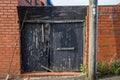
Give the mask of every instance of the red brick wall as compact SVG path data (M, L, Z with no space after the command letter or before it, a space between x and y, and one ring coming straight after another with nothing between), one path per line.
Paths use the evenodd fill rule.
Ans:
M16 0L0 0L0 78L7 76L9 69L11 61L11 59L14 52L14 54L13 61L11 65L10 74L10 76L17 75L21 74L20 73L20 46L19 42L20 44L19 40L20 42L19 30L18 19L17 12L17 8L16 6L18 5L18 1ZM13 47L17 44L16 48Z
M118 5L116 6L99 6L99 10L97 11L99 11L98 20L98 48L97 52L98 50L98 56L97 56L98 61L105 61L110 62L114 59L120 59L120 6ZM88 18L89 12L86 17L86 58L87 56L86 60L88 63L88 40L89 28L88 30L89 26Z

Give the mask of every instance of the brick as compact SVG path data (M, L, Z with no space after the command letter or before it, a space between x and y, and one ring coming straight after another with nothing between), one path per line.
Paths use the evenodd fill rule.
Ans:
M3 12L0 12L0 15L3 15Z
M120 7L116 8L117 6L112 7L108 6L109 7L104 6L100 6L99 9L99 15L98 22L99 20L98 24L99 28L98 26L98 61L105 61L110 62L110 61L113 57L115 53L116 55L114 59L118 59L119 59L120 57L118 58L117 57L117 56L120 52L120 31L119 33L120 29L120 15L119 17L120 11ZM89 19L87 15L86 20L87 18L86 23L86 27L87 25L86 32L87 30L86 35L86 46L87 46L86 50L86 54L88 54L88 33L89 35L88 30L89 30L88 27L89 25L88 20L89 22L88 18ZM89 61L86 59L87 62L86 63ZM86 58L88 57L87 55Z
M16 7L10 7L10 9L12 9L16 10L18 8Z
M7 12L7 10L0 10L0 12Z
M0 4L0 7L4 7L8 5L6 4L2 3L4 4Z
M2 8L4 7L0 7L0 10L4 9Z
M0 1L0 5L2 3L3 5L3 1Z
M8 72L8 68L0 68L0 72L7 74ZM7 66L7 65L6 64L6 66ZM5 66L4 65L4 67L5 67Z
M15 10L8 10L9 13L15 13ZM9 8L10 8L10 7L9 6Z
M15 7L15 4L9 4L6 6L11 7Z
M8 0L4 0L3 3L10 4L10 1Z
M18 1L16 0L15 1L11 1L11 4L15 3L13 4L18 4Z

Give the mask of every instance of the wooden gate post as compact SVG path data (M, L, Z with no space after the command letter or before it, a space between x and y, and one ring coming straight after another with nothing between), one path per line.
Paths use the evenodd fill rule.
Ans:
M89 0L89 56L88 67L89 65L88 70L88 76L89 80L96 80L96 73L97 69L96 65L97 59L97 41L98 27L98 23L97 25L98 21L98 0Z

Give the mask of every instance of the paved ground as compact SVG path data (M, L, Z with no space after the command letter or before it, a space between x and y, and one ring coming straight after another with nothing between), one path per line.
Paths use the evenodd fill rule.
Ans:
M85 77L84 76L80 77L69 77L71 76L67 77L68 76L64 77L49 77L45 78L47 77L39 78L37 79L33 78L30 80L86 80L84 79ZM24 79L27 80L29 79Z
M120 75L118 76L116 76L108 77L100 79L98 80L120 80Z
M86 76L84 75L82 76L58 76L54 77L56 76L52 77L54 76L50 77L52 76L45 77L41 77L31 78L17 79L8 79L11 80L88 80ZM120 76L112 76L114 77L109 77L98 79L96 80L120 80ZM3 78L2 80L4 80Z
M79 75L81 76L77 75L79 76L49 76L45 77L47 76L43 77L36 77L26 78L22 78L20 79L21 78L11 79L8 80L87 80L86 75ZM4 79L3 78L3 80L4 80Z

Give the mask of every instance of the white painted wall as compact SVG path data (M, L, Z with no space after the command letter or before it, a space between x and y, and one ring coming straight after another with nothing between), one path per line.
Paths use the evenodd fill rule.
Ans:
M88 5L89 4L89 0L52 0L50 1L54 4L52 5L59 6L66 6L73 5L71 6L80 5ZM115 5L119 3L120 3L120 0L98 0L98 4L101 5Z

